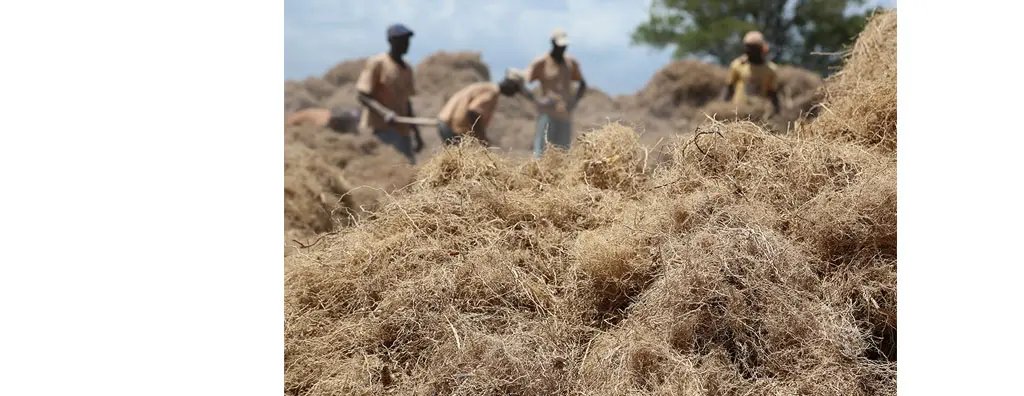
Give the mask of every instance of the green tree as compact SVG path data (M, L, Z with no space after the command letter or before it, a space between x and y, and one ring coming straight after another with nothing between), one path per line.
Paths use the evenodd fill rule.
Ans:
M715 1L693 0L654 0L651 6L649 20L636 28L632 35L632 42L657 48L674 47L674 58L687 56L710 57L723 65L742 53L741 36L750 29L763 32L771 47L771 56L775 62L797 65L826 74L839 62L839 57L834 54L844 49L863 28L870 10L861 13L851 12L864 4L864 0L729 0Z

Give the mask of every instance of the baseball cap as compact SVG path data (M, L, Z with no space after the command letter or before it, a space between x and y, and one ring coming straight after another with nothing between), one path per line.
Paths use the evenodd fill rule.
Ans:
M413 36L413 32L408 28L402 24L393 24L387 28L387 38L393 38L405 36Z
M567 33L563 29L559 28L553 31L551 38L557 46L567 46L570 42L567 36Z
M769 50L769 46L764 37L762 33L758 31L750 31L745 34L743 38L743 45L758 45L762 48L762 52L766 54Z
M764 37L762 33L758 31L750 31L745 34L743 38L743 44L746 45L762 45L762 46L766 45Z

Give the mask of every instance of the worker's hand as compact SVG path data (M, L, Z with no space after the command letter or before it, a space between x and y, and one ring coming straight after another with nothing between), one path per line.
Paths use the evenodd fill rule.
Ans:
M395 112L393 111L389 111L382 114L383 119L389 124L394 124L396 116L397 116Z
M537 106L542 109L549 109L554 107L554 101L552 98L548 97L541 97L536 100L536 102Z

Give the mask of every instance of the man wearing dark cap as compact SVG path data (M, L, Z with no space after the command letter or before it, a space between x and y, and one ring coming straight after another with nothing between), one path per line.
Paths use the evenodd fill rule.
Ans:
M418 129L415 125L395 123L396 116L414 117L410 97L415 94L412 68L401 58L407 53L413 32L403 25L397 24L388 27L387 36L391 51L369 57L356 83L358 99L369 111L363 112L360 126L374 130L375 137L394 147L408 158L411 164L415 162L414 154L423 149L423 142Z

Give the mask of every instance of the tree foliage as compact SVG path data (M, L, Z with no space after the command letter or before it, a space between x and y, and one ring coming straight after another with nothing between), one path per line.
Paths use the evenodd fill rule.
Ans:
M853 12L863 7L864 0L728 0L716 1L694 0L653 0L649 19L634 30L632 37L633 43L651 46L657 48L674 47L674 57L680 58L688 56L709 57L723 64L742 53L741 36L749 30L761 30L770 44L772 58L777 62L797 65L827 74L840 58L834 54L842 50L861 31L871 10Z

